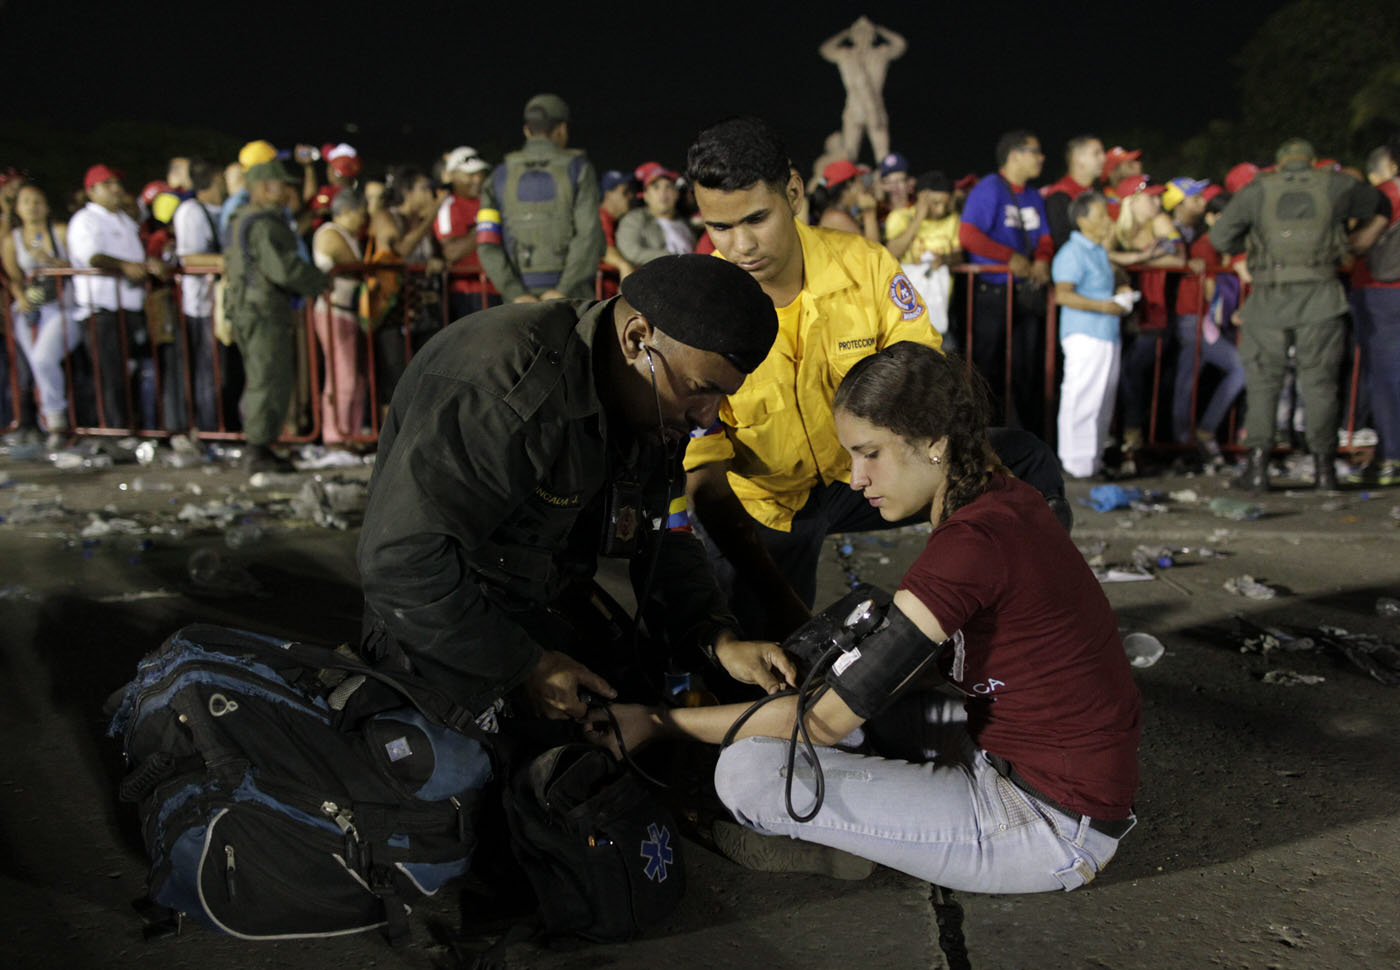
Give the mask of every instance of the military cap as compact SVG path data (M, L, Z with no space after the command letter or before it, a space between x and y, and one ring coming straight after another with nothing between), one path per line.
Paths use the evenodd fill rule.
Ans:
M301 179L294 175L278 160L275 160L259 163L249 168L245 176L248 183L267 181L279 181L292 185L301 185Z
M1288 159L1311 160L1316 157L1315 151L1311 143L1304 139L1295 137L1288 139L1281 144L1276 152L1275 161L1280 164Z
M772 301L750 274L722 259L708 254L667 255L647 262L621 281L622 296L659 330L678 341L696 349L719 354L744 373L752 373L766 358L778 330L777 316Z
M527 103L524 110L524 119L526 123L547 124L571 121L570 111L566 102L557 95L549 93L541 93L531 98Z

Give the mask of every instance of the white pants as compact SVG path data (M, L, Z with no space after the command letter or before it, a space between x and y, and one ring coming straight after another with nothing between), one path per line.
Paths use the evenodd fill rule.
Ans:
M1101 457L1112 420L1121 364L1121 344L1116 341L1109 341L1083 334L1071 334L1060 339L1064 355L1064 368L1058 416L1058 455L1065 472L1075 477L1089 477L1101 468Z
M74 319L73 308L67 308L67 313L56 301L44 304L27 314L20 311L17 303L12 306L15 339L28 361L39 395L46 431L67 428L67 402L63 361L66 354L80 345L83 338L81 322Z
M925 303L930 321L939 334L946 334L948 327L948 306L951 287L951 272L945 265L934 268L929 263L904 263L902 267L906 276Z

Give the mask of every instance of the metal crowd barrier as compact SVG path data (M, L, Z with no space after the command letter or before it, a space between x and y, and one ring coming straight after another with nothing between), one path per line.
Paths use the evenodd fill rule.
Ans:
M158 343L149 336L134 354L124 309L116 314L120 348L129 372L122 392L130 422L115 425L105 413L102 366L95 351L95 322L89 318L85 337L92 366L92 404L98 421L83 425L75 388L73 347L65 346L64 371L70 433L154 437L183 433L207 440L236 441L244 439L228 409L223 365L216 350L208 375L195 374L190 351L190 320L184 312L181 285L186 278L220 275L216 269L191 267L173 272L169 295L174 305L175 363L178 369L180 415L168 421L166 386ZM422 290L435 289L439 311L431 321L411 299L400 299L377 330L358 329L357 378L364 381L367 404L361 427L340 430L339 441L372 444L378 437L385 395L378 361L400 341L403 366L430 334L451 322L451 282L465 280L483 305L495 291L482 272L451 270L429 274L426 266L385 261L339 265L333 276L353 275L363 281L371 274L388 274L399 281L400 293L412 292L414 279ZM321 437L327 421L322 398L339 399L335 361L340 337L334 327L327 327L328 346L321 348L316 332L317 300L308 300L297 316L296 350L301 378L291 414L299 426L278 439L284 443L309 442ZM1044 439L1054 442L1061 371L1058 352L1058 313L1053 284L1046 286L1044 349ZM4 348L10 362L7 386L13 417L3 431L14 430L19 425L22 397L19 370L20 347L16 340L8 281L0 272L0 311L4 319ZM1156 433L1162 396L1163 354L1172 333L1169 324L1156 343L1144 445L1165 451L1193 446L1160 439ZM950 269L965 280L964 318L958 326L964 338L960 350L971 369L974 332L974 283L980 274L1009 272L1005 265L965 264ZM1206 309L1204 285L1198 289L1189 432L1195 433L1201 371L1202 330ZM1014 390L1014 289L1007 285L1002 400L1010 400ZM1362 356L1359 347L1354 351L1345 422L1348 442L1355 432ZM196 418L196 388L205 379L214 382L215 427L199 427ZM146 397L154 397L154 427L142 426L136 397L143 381L143 367L151 375ZM601 297L617 280L616 270L601 265L595 275L595 294ZM1155 268L1144 271L1195 277L1202 282L1216 271L1196 272L1186 268ZM118 275L66 268L36 271L36 276ZM1224 449L1234 448L1238 402L1229 411ZM147 277L147 295L162 288ZM206 339L215 347L214 321ZM67 333L67 307L62 307L63 325Z
M1174 294L1169 299L1167 327L1147 331L1150 339L1156 339L1147 417L1143 430L1145 447L1168 452L1194 449L1194 440L1180 442L1171 437L1162 441L1157 434L1163 397L1162 379L1165 368L1162 354L1173 339L1172 321L1176 318ZM1046 286L1044 353L1043 427L1039 430L1046 442L1055 442L1061 368L1058 352L1058 311L1053 282ZM1208 308L1204 284L1205 278L1234 273L1229 270L1208 269L1200 272L1185 267L1129 268L1129 277L1136 285L1144 272L1192 277L1200 281L1196 303L1196 334L1193 352L1188 434L1193 440L1199 420L1198 409L1201 379L1202 333ZM950 330L956 325L963 338L958 350L972 370L976 282L978 275L1009 273L1009 267L999 264L964 264L950 268L955 276L964 277L963 321L949 321ZM1015 298L1013 286L1006 286L1003 380L999 390L1002 401L1010 401L1014 393L1014 342ZM1354 351L1346 401L1345 429L1347 443L1338 449L1343 452L1366 451L1370 446L1351 445L1357 422L1362 353L1358 346ZM1236 442L1240 399L1229 408L1224 424L1223 450L1243 450ZM1120 407L1115 413L1115 425L1121 425L1122 416ZM1234 339L1238 344L1239 330L1235 327ZM1246 286L1241 302L1249 294Z

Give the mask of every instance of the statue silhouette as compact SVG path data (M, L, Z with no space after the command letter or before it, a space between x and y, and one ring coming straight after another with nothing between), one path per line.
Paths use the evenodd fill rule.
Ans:
M838 67L848 97L842 115L842 138L845 157L851 161L857 158L863 133L869 139L877 162L889 153L889 124L882 93L889 63L903 54L908 47L905 39L894 31L874 24L862 15L850 27L827 40L820 48L820 55Z

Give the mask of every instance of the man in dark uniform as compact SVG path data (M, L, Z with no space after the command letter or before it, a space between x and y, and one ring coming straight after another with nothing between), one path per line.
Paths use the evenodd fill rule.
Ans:
M249 471L292 470L289 462L273 453L270 446L280 435L285 422L295 378L296 358L294 342L295 324L292 305L294 296L313 297L330 285L327 276L298 255L296 237L287 222L285 203L289 185L294 192L301 182L276 160L252 166L245 175L251 202L236 213L230 228L230 241L225 254L226 274L225 311L242 356L246 380L240 406L248 445L244 462Z
M776 644L738 641L736 625L712 578L702 544L690 533L678 450L691 430L712 424L722 397L737 390L768 353L777 325L772 303L748 274L720 260L688 254L657 259L626 278L619 296L603 302L559 302L491 308L447 327L415 355L393 397L382 432L358 554L367 608L362 653L379 664L410 668L437 684L488 725L503 696L520 686L537 714L558 718L584 714L579 688L611 698L613 686L595 671L620 659L587 632L595 596L590 583L599 553L633 558L631 576L652 637L677 652L698 648L740 680L770 689L795 675Z
M596 173L583 151L569 148L570 114L567 104L555 94L539 94L529 100L524 109L525 144L520 150L508 154L483 187L477 221L478 254L483 268L505 302L530 302L560 298L584 299L593 296L597 267L607 247L598 211L602 199Z
M1335 458L1339 413L1338 376L1346 338L1346 295L1337 274L1338 263L1350 252L1358 254L1367 251L1389 218L1388 203L1373 187L1343 174L1314 167L1315 153L1308 141L1296 137L1282 143L1276 155L1279 171L1260 175L1233 197L1209 233L1211 244L1223 254L1246 250L1253 291L1241 310L1240 352L1246 373L1248 463L1238 484L1256 493L1268 490L1268 460L1273 447L1275 411L1284 380L1289 344L1296 344L1299 387L1305 403L1308 447L1314 456L1316 488L1336 490Z

